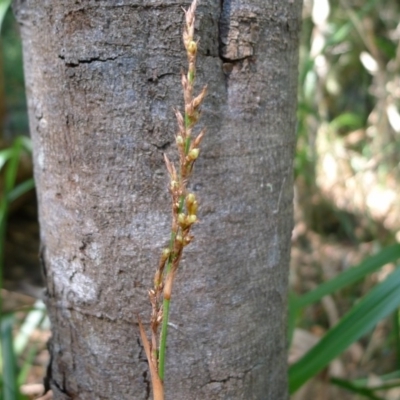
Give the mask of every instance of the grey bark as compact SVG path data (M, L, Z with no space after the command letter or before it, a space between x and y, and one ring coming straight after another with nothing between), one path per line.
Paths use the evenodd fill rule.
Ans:
M183 17L181 7L189 7L188 1L120 0L18 0L14 6L23 37L26 81L39 205L43 265L47 283L47 303L53 331L50 385L56 399L150 399L149 371L138 333L137 313L146 321L151 312L147 295L162 247L168 242L171 217L163 153L174 159L174 136L176 129L173 108L181 106L180 72L186 65L181 36ZM191 186L200 199L199 223L194 228L195 242L188 247L174 287L167 357L166 400L240 399L275 400L287 399L286 356L286 297L292 214L292 162L294 150L298 49L301 0L202 0L198 8L197 20L200 49L198 64L198 89L206 82L210 87L201 118L208 131Z

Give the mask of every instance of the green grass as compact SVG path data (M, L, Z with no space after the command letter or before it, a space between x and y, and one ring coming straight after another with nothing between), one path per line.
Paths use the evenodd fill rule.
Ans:
M31 144L29 139L25 137L19 137L13 141L11 146L0 151L0 172L2 172L3 184L3 191L0 201L0 288L3 287L2 283L4 259L4 252L6 228L10 204L25 193L33 189L34 185L33 178L21 183L17 183L17 175L20 158L23 152L31 152ZM0 366L0 378L2 397L5 400L16 400L25 399L25 397L19 394L18 388L22 380L20 376L25 376L30 365L26 364L22 368L18 368L17 357L26 346L28 337L37 324L33 324L25 325L25 330L20 330L17 341L14 341L13 332L15 318L13 313L6 314L1 313L0 317L1 349L2 362ZM35 311L31 311L27 317L27 321L32 320ZM2 299L0 296L0 309L3 309Z
M382 282L374 287L371 291L352 307L352 309L344 316L340 320L334 327L330 329L320 341L297 362L289 368L289 384L290 392L293 393L299 388L309 379L314 376L324 368L334 359L346 350L349 346L371 330L379 322L395 311L400 305L400 266ZM300 307L321 296L321 293L332 293L335 286L339 288L343 286L338 284L340 275L333 281L334 285L329 285L330 281L320 286L330 289L318 292L318 288L313 292L317 295L307 298L304 302L300 296L298 303ZM397 250L397 258L400 258L400 244L391 250ZM341 274L344 276L348 275L349 270ZM360 266L357 271L360 276Z

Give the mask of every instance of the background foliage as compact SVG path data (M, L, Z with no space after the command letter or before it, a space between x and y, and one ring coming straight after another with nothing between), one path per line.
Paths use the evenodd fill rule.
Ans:
M400 147L400 4L394 0L305 1L299 84L299 109L298 149L295 162L296 184L296 224L293 237L292 264L292 287L294 291L290 303L291 366L289 375L291 391L296 399L324 399L345 398L399 399L399 321L398 308L400 297L398 276L399 242L400 211L399 207Z

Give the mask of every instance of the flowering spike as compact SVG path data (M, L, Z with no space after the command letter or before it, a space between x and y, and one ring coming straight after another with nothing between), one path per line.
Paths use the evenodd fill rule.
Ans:
M184 227L186 223L186 217L184 213L180 213L178 216L178 222L180 226Z
M163 387L164 371L170 300L174 278L181 259L184 246L188 245L195 238L190 233L191 227L197 220L197 213L198 205L196 197L193 193L187 193L187 186L192 170L194 162L198 157L200 152L199 146L205 133L204 128L193 140L191 137L192 131L200 116L199 110L207 91L206 85L198 95L193 98L194 83L196 74L196 57L198 53L198 42L194 38L195 12L198 0L193 0L192 5L185 11L185 23L183 29L183 40L186 51L188 65L187 72L182 72L181 83L183 88L185 112L183 116L178 110L174 110L179 130L175 137L179 158L179 169L172 163L165 153L164 158L169 175L173 217L171 227L171 236L169 248L163 250L160 259L154 278L154 287L149 292L152 309L150 322L151 326L151 343L146 337L143 326L139 318L140 333L150 368L153 389L154 399L164 400ZM161 324L161 335L158 331Z
M194 236L192 235L189 235L185 236L183 245L185 246L191 243L194 238Z
M206 132L206 129L204 128L193 141L192 143L192 147L195 148L197 148L200 144Z
M164 152L164 160L168 171L171 177L173 176L173 172L172 165L166 154Z
M187 156L188 161L193 161L197 159L199 155L199 148L194 148L190 150Z
M177 119L179 128L179 131L182 136L183 133L183 135L185 134L184 121L183 117L179 110L176 110L175 108L175 115Z
M185 199L187 207L188 207L196 201L196 198L194 194L193 193L189 193L188 195L187 193L186 199Z
M189 206L188 207L188 211L189 215L197 215L198 204L197 201L195 201Z
M204 97L205 98L207 91L207 86L208 85L204 86L202 90L198 96L193 99L192 104L193 108L195 109L199 107L203 101Z
M176 143L178 147L182 147L183 146L185 142L182 136L178 135L177 137L176 135Z
M196 54L197 50L197 43L192 40L188 43L187 50L190 56L194 56Z
M187 225L191 225L197 221L197 216L193 214L192 215L188 215L186 218L186 223Z

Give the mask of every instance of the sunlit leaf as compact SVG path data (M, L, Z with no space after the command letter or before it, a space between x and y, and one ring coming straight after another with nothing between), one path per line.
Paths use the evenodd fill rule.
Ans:
M375 255L368 258L355 267L353 267L341 273L333 279L322 284L313 290L298 298L296 303L295 303L298 308L304 307L314 303L320 300L325 296L334 293L343 288L359 281L366 277L368 275L376 271L384 265L400 259L400 244L395 244L385 248Z
M341 319L339 323L327 332L325 336L308 352L296 363L289 368L289 384L290 392L293 393L309 379L328 365L332 360L338 356L349 346L371 330L379 321L386 317L396 309L400 303L400 268L397 268L386 280L378 285L373 289Z

